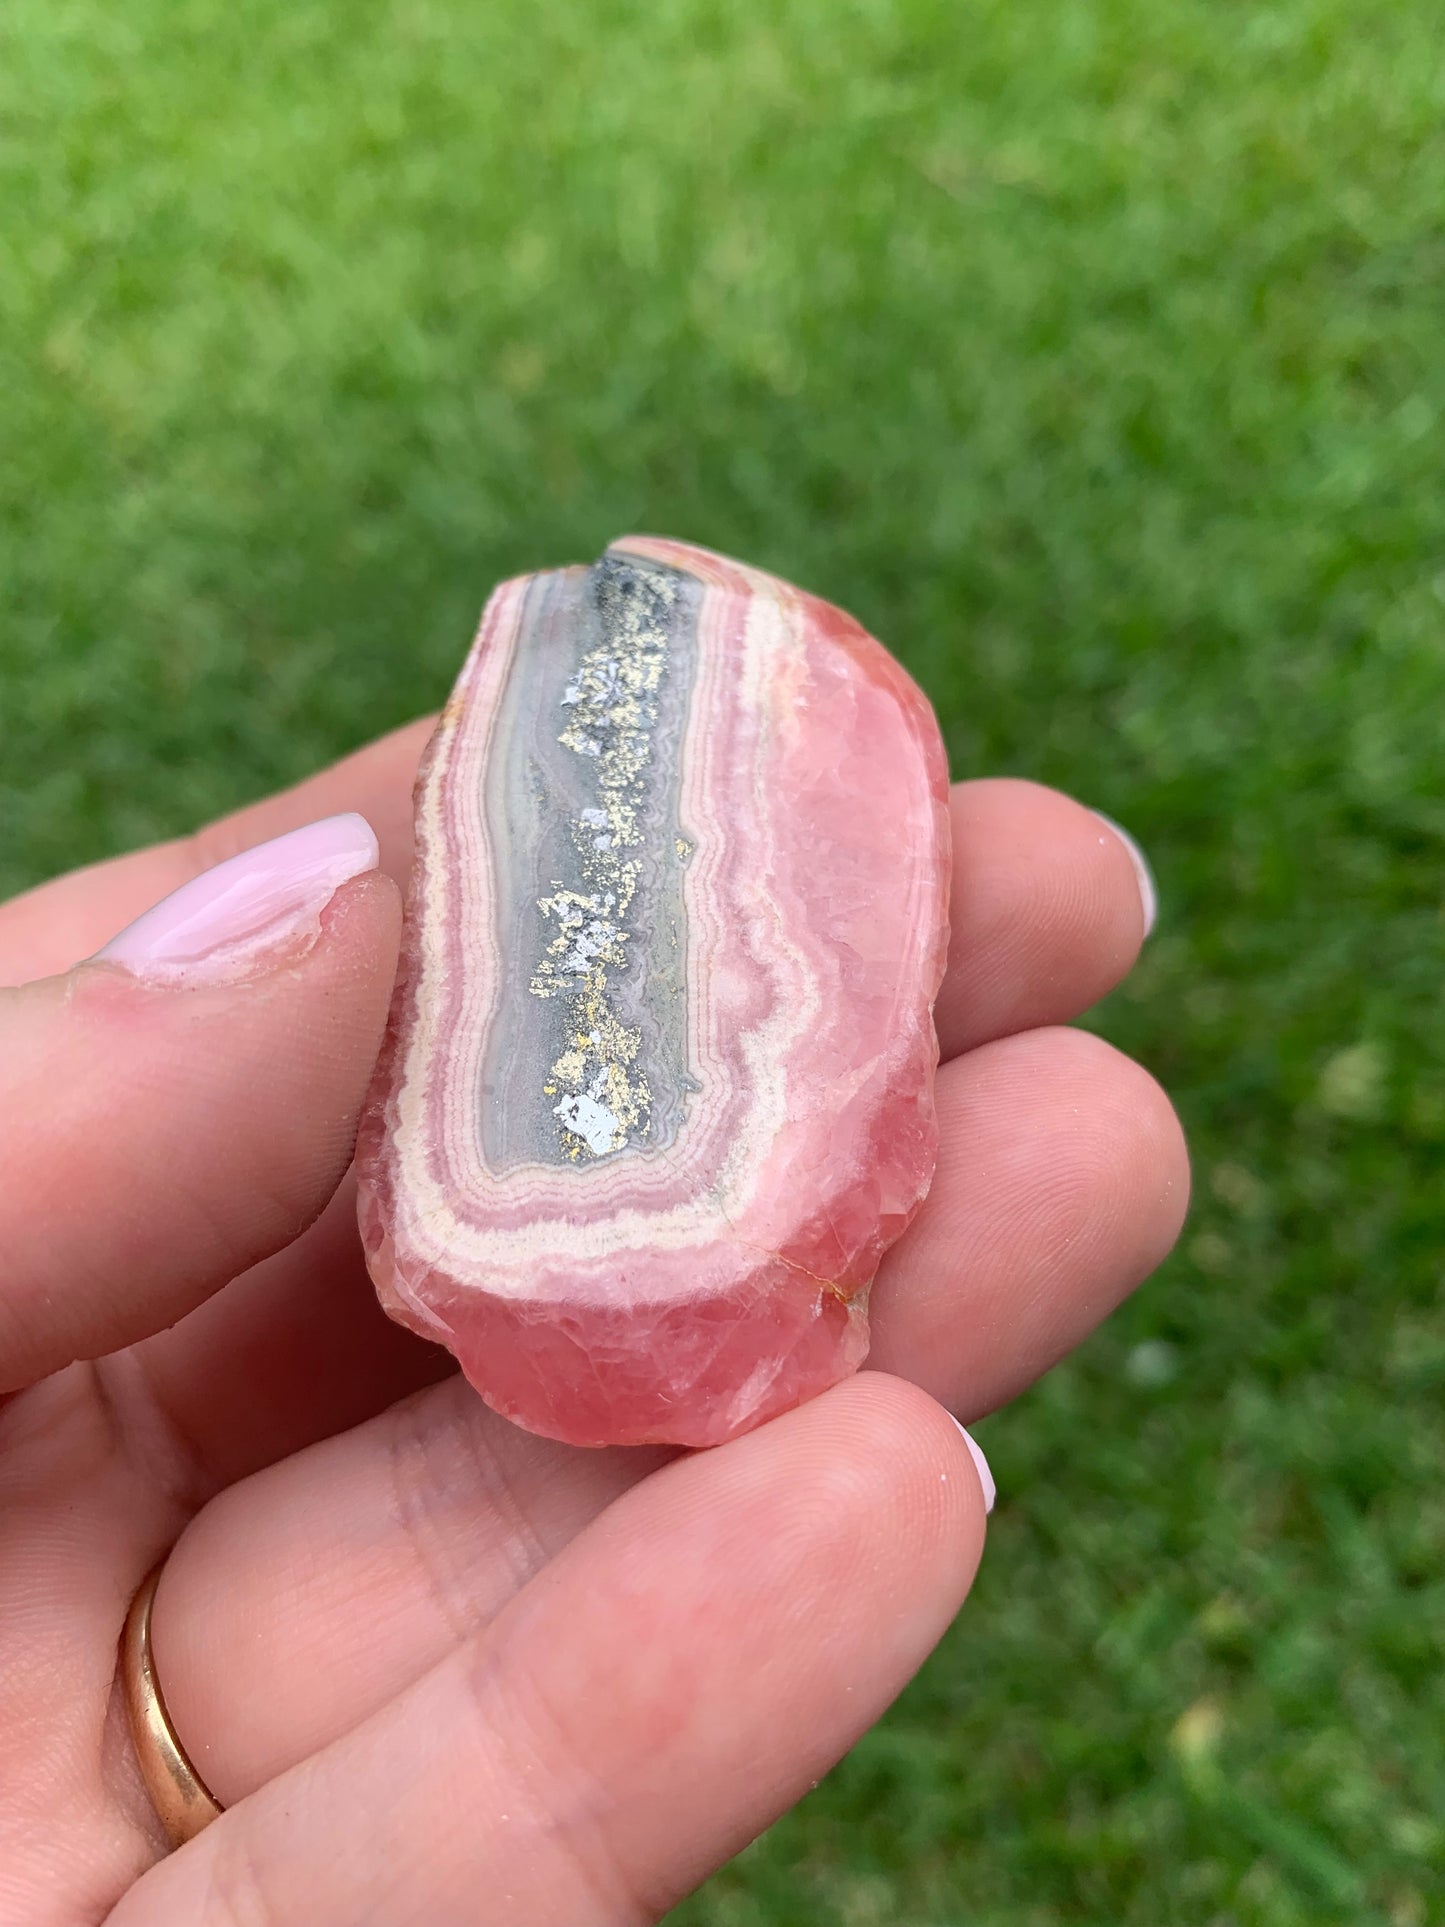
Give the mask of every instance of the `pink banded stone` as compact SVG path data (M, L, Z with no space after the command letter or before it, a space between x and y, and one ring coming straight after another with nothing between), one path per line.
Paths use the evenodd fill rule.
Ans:
M866 1294L882 1254L907 1225L930 1184L936 1149L933 1004L946 955L949 858L946 761L932 709L902 667L847 614L777 579L679 541L626 537L594 565L517 578L497 588L417 777L417 848L396 996L358 1146L361 1227L372 1275L391 1315L450 1348L489 1404L531 1430L578 1444L723 1441L822 1390L859 1366L867 1350Z

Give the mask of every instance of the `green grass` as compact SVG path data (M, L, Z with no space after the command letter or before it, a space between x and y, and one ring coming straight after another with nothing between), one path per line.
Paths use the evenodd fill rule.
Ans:
M1438 7L1425 0L613 0L9 1L0 24L0 723L4 885L178 829L294 775L442 697L485 589L500 573L592 554L621 529L659 528L744 554L840 599L899 649L939 701L958 773L1014 771L1066 786L1128 823L1156 860L1164 902L1159 938L1100 1024L1163 1077L1192 1131L1200 1196L1179 1256L1084 1352L984 1431L1004 1496L973 1605L897 1711L816 1794L677 1916L690 1927L1422 1927L1445 1918L1445 1436L1442 864L1445 860L1445 79Z

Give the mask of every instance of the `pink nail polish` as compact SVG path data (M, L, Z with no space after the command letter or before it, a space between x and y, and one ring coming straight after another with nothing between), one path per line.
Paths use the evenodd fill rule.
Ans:
M147 981L175 984L231 982L249 975L269 952L319 931L321 913L342 883L377 868L379 851L375 835L363 817L350 812L313 823L238 854L188 882L130 924L97 953L96 960L119 964Z
M1149 936L1156 922L1158 909L1158 896L1152 868L1136 840L1113 819L1098 810L1095 815L1112 831L1124 848L1133 867L1139 892L1144 922L1144 938Z
M955 1419L955 1423L963 1437L977 1472L984 1497L986 1514L992 1514L996 1501L996 1485L987 1459L982 1449L961 1422Z

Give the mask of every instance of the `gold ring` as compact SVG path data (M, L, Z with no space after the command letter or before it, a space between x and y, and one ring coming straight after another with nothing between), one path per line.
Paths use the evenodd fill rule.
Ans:
M223 1812L187 1756L171 1722L155 1671L151 1647L151 1613L164 1561L153 1568L132 1599L121 1637L120 1656L123 1688L134 1750L148 1797L174 1848L198 1834Z

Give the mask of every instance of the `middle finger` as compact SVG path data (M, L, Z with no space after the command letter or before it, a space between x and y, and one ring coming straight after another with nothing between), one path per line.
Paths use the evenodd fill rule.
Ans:
M1038 1025L1069 1022L1112 988L1131 966L1147 925L1133 860L1115 832L1090 810L1054 790L1016 779L986 779L953 786L953 881L949 965L935 1013L943 1059ZM223 1479L241 1476L379 1410L443 1368L411 1334L383 1322L375 1306L354 1232L335 1209L324 1226L143 1348L149 1377L170 1416L201 1462ZM389 740L325 774L327 807L374 807L372 764L409 765L422 733ZM365 1359L338 1358L337 1330L346 1331ZM305 788L275 801L277 809L305 796L304 809L316 806ZM257 1400L258 1361L268 1396Z

